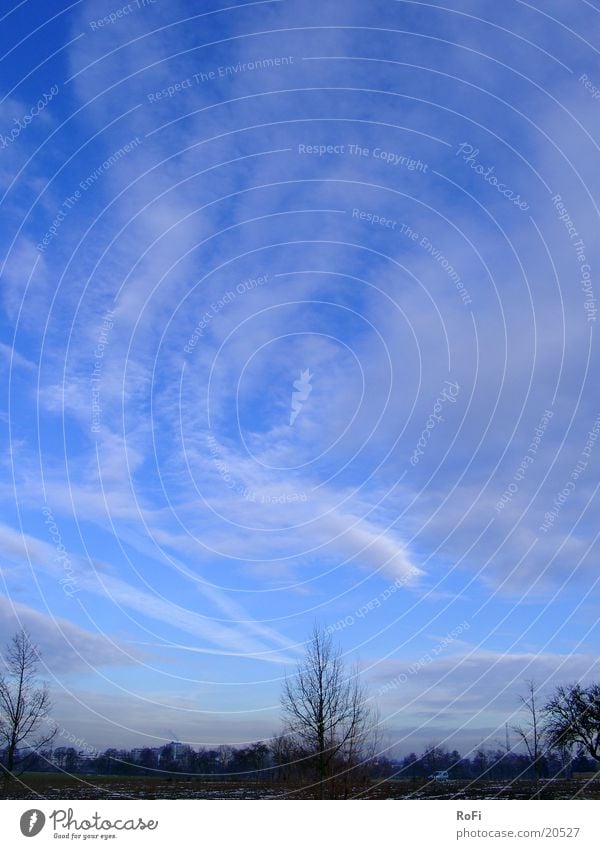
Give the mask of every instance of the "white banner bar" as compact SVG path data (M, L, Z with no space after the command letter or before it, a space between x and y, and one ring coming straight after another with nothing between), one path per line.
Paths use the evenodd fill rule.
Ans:
M170 800L136 801L9 801L0 802L0 845L4 847L64 845L68 842L89 845L113 845L123 849L130 846L193 848L204 846L268 849L304 849L308 846L356 848L414 846L441 849L454 845L458 847L576 847L580 849L597 849L600 841L598 822L599 803L595 801L496 801L476 802L387 800L320 802L316 801Z

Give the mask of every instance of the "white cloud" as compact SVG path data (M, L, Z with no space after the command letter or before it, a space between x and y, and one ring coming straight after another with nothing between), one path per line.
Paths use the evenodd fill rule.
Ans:
M6 596L0 594L0 644L4 647L18 630L23 628L30 634L32 641L40 651L40 674L44 677L48 675L57 676L63 681L66 675L94 671L101 667L130 666L141 659L140 651L107 634L95 634L79 627L64 618L46 614L10 599Z

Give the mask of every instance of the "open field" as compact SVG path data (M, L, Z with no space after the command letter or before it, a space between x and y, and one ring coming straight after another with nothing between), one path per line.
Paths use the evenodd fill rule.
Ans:
M34 773L23 776L12 784L6 798L19 799L268 799L314 799L314 793L309 789L292 788L277 782L262 783L221 780L210 780L188 777L174 779L145 777L103 776ZM454 799L458 800L485 799L600 799L600 782L591 783L581 780L543 780L538 784L532 781L519 780L514 782L490 781L451 781L444 784L421 780L395 780L377 782L354 788L346 797L372 800L399 799Z

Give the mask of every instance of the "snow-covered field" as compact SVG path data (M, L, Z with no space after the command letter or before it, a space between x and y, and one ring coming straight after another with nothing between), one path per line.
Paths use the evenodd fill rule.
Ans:
M57 775L53 774L30 774L11 784L7 798L20 799L151 799L167 798L186 799L260 799L311 798L311 790L287 787L281 784L257 784L252 782L207 781L191 778L166 780L142 777ZM406 780L374 782L368 785L353 788L347 797L362 799L507 799L600 799L600 783L571 780L526 781L510 782L492 781L452 781L445 783Z

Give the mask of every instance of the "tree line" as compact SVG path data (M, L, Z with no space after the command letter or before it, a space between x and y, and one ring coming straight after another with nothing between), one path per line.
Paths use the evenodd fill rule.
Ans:
M100 774L221 776L243 780L276 781L311 789L320 798L345 796L362 783L377 779L426 778L444 769L455 779L506 779L567 776L573 771L595 771L600 761L600 685L576 683L558 686L547 700L541 702L535 682L529 680L525 694L521 696L522 723L511 727L523 751L517 752L508 745L494 749L479 748L467 757L433 744L420 754L412 753L399 760L382 755L379 717L356 668L347 666L331 635L315 625L308 641L306 651L294 674L285 680L281 697L283 729L268 742L259 741L246 746L196 750L178 743L129 751L113 749L86 758L72 746L49 750L58 730L50 722L51 703L48 690L36 677L41 654L25 631L17 632L5 650L0 678L0 772L6 782L24 770L56 769Z

